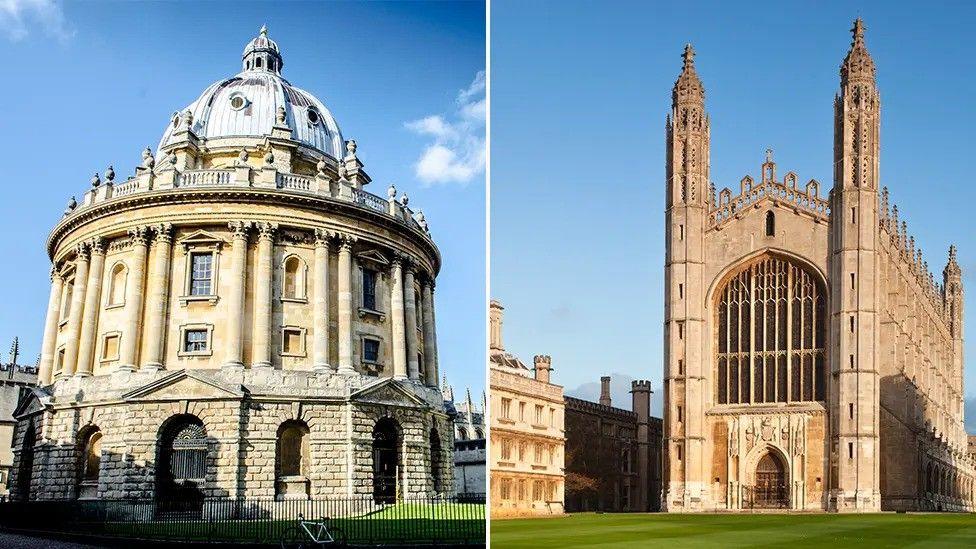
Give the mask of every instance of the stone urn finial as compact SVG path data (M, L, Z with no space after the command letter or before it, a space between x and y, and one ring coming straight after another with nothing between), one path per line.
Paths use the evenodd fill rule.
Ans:
M400 202L401 206L406 207L407 207L408 203L409 203L409 199L406 193L403 193L400 198Z
M193 116L192 112L188 109L184 112L183 119L184 117L184 122L188 129L192 127L193 120Z
M340 178L341 179L345 179L347 175L347 170L346 166L344 162L340 160L339 162L338 160L338 174Z
M327 165L324 159L325 158L320 158L316 166L318 175L323 176L325 175L325 170Z
M274 161L274 157L273 153L270 151L265 155L264 159L266 164L268 165L272 165Z
M96 171L90 181L92 188L96 188L100 186L101 182L99 175Z
M249 157L248 153L246 149L242 149L239 154L238 157L240 163L246 163Z
M388 189L387 192L388 199L391 201L395 200L397 192L395 185L391 184Z
M346 149L349 156L355 157L357 149L357 144L355 140L348 140L346 143Z
M65 215L67 215L73 211L77 207L77 203L75 197L71 196L67 204L65 212Z
M277 110L276 120L279 125L284 125L286 121L286 111L283 106L279 106Z
M151 169L155 163L155 159L149 146L147 146L142 154L143 163L143 167Z
M111 183L113 182L116 174L112 165L110 165L107 169L105 173L105 176L106 182Z

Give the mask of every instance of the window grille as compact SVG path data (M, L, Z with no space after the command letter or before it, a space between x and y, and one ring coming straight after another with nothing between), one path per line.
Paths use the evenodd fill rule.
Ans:
M191 254L191 274L190 295L212 295L213 255L209 253Z
M363 269L363 285L362 289L363 307L367 309L376 310L376 271L369 269Z

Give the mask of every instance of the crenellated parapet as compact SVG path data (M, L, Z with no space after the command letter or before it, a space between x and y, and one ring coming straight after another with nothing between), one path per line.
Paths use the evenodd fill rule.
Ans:
M830 212L829 202L819 196L820 183L813 178L800 189L797 174L791 171L786 173L780 181L776 177L776 165L772 159L772 151L768 149L766 159L761 168L762 177L758 183L750 176L746 176L741 180L738 194L734 195L728 187L722 189L716 198L714 185L710 186L708 200L708 226L718 228L737 216L740 212L750 207L757 207L760 202L767 200L791 209L796 213L809 215L817 222L824 222L828 220Z

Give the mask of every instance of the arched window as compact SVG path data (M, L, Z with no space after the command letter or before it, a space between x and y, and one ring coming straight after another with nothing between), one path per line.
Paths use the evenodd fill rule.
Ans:
M98 427L90 426L79 432L78 442L79 456L79 482L77 495L78 499L93 499L97 497L98 485L101 461L102 434Z
M458 427L457 432L457 439L458 441L462 441L467 440L466 428L462 427Z
M290 420L281 424L278 430L275 467L276 467L276 497L290 499L306 499L309 494L308 468L309 464L309 429L306 423L300 420Z
M285 260L283 268L284 272L283 279L283 297L293 299L302 299L306 297L305 282L306 269L304 263L300 257L292 255Z
M808 270L789 260L766 255L749 263L730 276L716 294L716 329L717 345L715 381L716 400L720 404L739 404L800 401L822 401L825 397L825 355L824 344L826 331L825 292L818 278Z
M156 468L157 476L157 487L156 492L157 502L168 510L176 510L184 512L198 512L202 510L203 490L206 483L208 450L209 446L205 429L201 420L194 415L184 414L169 419L160 431L158 453Z
M127 272L125 265L122 263L118 263L111 269L110 285L108 295L109 298L108 305L120 305L124 303Z
M775 236L775 214L771 211L767 211L765 218L765 232L766 236L771 237Z
M262 60L260 57L256 59L256 68L262 68Z
M430 433L430 471L433 487L434 494L440 493L442 489L442 455L441 440L436 428L431 428Z

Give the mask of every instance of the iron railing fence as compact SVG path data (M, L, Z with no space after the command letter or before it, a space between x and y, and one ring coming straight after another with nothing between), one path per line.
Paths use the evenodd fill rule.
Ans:
M146 500L38 501L0 503L0 527L67 534L81 534L124 538L245 543L277 543L301 516L308 520L329 519L330 526L339 528L351 545L408 544L485 544L485 494L463 494L450 497L404 498L390 504L378 503L371 497L292 500L258 499L206 499L191 504Z

